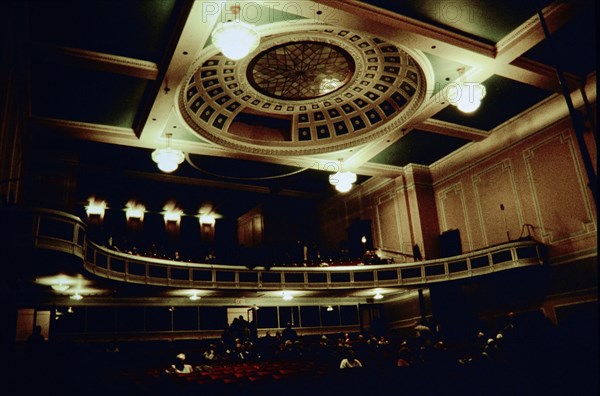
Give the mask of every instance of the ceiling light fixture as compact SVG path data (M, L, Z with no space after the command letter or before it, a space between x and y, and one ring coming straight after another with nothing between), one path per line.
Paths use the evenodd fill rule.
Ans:
M447 100L461 111L465 113L472 113L480 107L481 101L486 96L486 89L483 84L475 82L466 82L464 75L465 69L461 68L457 69L459 76L459 80L460 81L448 84L446 95Z
M284 291L282 292L283 298L283 300L288 301L292 300L293 298L293 297L290 292L286 291Z
M63 280L61 280L57 282L59 283L53 284L51 286L53 290L54 290L63 292L69 289L70 286L67 284L65 284Z
M374 299L375 299L379 300L383 298L383 295L382 294L378 292L378 293L375 294Z
M243 58L256 49L260 42L260 35L251 24L241 21L239 18L240 5L233 5L231 10L235 17L234 21L219 22L216 26L211 35L213 45L226 57L232 60L238 60Z
M347 171L343 172L338 172L334 174L329 176L329 180L330 184L334 185L337 191L344 193L351 190L354 182L356 182L357 178L355 173Z
M76 293L70 297L70 299L77 300L82 300L83 298L83 296L78 293Z
M351 190L353 185L357 180L357 176L355 173L348 171L342 171L342 159L339 159L339 169L336 173L329 176L329 183L335 187L337 191L345 193Z
M180 150L174 149L170 147L170 140L173 134L169 133L164 134L167 138L167 147L165 148L157 149L152 152L152 159L157 165L160 170L166 173L170 173L177 169L179 164L183 162L185 158L184 153Z
M193 301L199 300L201 297L196 294L198 293L194 292L190 297L189 295L189 299Z

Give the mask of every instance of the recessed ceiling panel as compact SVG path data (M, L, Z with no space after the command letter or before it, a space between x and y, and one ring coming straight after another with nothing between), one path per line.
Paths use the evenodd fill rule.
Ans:
M31 40L44 42L60 46L77 48L157 62L161 61L169 40L179 9L183 2L178 5L176 0L112 1L39 1L29 2L30 8L29 14L31 27L30 36Z
M544 40L523 55L525 57L543 63L555 68L559 66L564 72L568 72L583 77L596 70L597 60L597 15L594 1L587 1L588 8L583 10L579 10L580 14L575 17L572 23L562 27L552 34L549 39Z
M429 89L431 96L441 91L445 86L459 77L459 69L466 71L470 70L468 66L439 56L428 53L424 53L430 63L434 73L434 81L433 86Z
M475 38L483 39L495 44L522 24L528 19L536 14L535 1L506 0L501 2L490 0L474 0L452 1L426 0L393 1L385 0L363 0L364 2L428 23L465 35L469 35ZM550 4L553 0L543 0L539 2L543 6Z
M423 165L430 165L468 143L470 141L462 139L419 130L413 130L406 135L371 159L369 162L398 166L405 166L411 163Z
M92 70L40 62L32 65L31 82L31 111L33 116L54 118L122 127L132 128L139 107L148 81L121 75L117 75Z
M495 75L483 82L486 88L486 94L481 103L481 107L472 113L464 113L460 111L454 106L448 106L434 116L435 119L469 127L489 131L553 94L552 92L547 91L525 84L499 76Z

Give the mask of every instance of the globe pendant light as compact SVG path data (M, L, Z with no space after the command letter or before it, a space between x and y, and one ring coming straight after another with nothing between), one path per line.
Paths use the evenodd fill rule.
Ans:
M355 173L347 171L343 172L338 172L334 174L329 176L329 180L330 184L334 185L337 191L344 193L351 190L354 182L356 182L357 178Z
M230 8L235 17L233 21L221 22L217 24L211 35L213 45L226 57L232 60L238 60L243 58L256 49L260 42L260 35L251 24L244 22L239 19L240 5L235 5Z
M215 47L226 57L232 60L238 60L243 58L256 49L260 41L260 36L252 25L238 20L221 23L217 25L212 34L212 41Z
M457 70L459 73L459 82L449 84L446 92L446 96L449 102L461 111L465 113L471 113L478 109L481 103L481 100L486 96L486 88L482 83L464 81L464 68L460 68Z
M340 157L339 162L339 171L329 176L329 183L335 187L337 191L345 193L351 190L353 185L357 180L357 176L355 173L348 171L342 171L342 160Z
M172 135L171 133L166 133L167 141L167 148L157 149L152 153L152 159L157 165L160 170L166 173L170 173L177 169L179 164L183 162L185 157L182 151L170 148L170 139Z

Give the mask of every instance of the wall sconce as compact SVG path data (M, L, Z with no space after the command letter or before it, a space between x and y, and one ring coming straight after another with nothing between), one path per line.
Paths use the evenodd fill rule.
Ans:
M174 149L170 147L170 140L173 134L169 133L164 134L167 138L167 148L158 149L154 150L151 155L152 159L157 165L160 170L166 173L170 173L177 169L179 164L183 162L185 158L184 153L180 150Z
M232 60L238 60L243 58L256 49L260 42L260 35L250 23L242 22L239 18L239 13L240 9L239 5L235 5L230 8L236 18L233 21L221 22L217 24L211 35L213 45L226 57Z
M173 221L174 222L179 223L181 219L181 213L177 211L166 211L164 214L164 218L165 222Z
M198 293L194 292L193 294L189 296L189 299L193 301L196 301L200 299L201 297L196 294Z
M98 216L102 220L105 214L106 204L106 201L96 200L92 197L88 199L88 204L89 205L85 206L87 217Z
M183 212L182 210L177 208L175 203L173 202L168 202L168 203L164 205L163 210L164 210L163 215L165 223L171 222L175 222L178 224L180 223Z
M210 214L201 214L199 217L199 222L202 226L202 224L214 225L216 221L216 220L214 216Z
M141 221L143 220L145 212L145 206L141 204L137 204L133 201L129 201L126 205L126 219L128 220L133 219L137 219Z

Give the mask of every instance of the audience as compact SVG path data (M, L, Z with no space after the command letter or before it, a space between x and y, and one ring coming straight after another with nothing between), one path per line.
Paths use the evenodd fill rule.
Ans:
M592 377L597 373L597 367L582 343L567 334L559 337L546 335L543 327L532 328L510 325L500 330L490 328L477 330L468 339L445 341L442 332L436 331L424 342L417 337L416 330L408 328L385 334L383 343L380 334L375 335L368 332L347 332L307 335L298 335L294 342L270 334L250 340L232 339L230 346L222 339L191 340L183 345L139 343L134 351L127 341L120 343L120 354L106 353L104 348L97 348L105 357L94 354L90 346L80 355L73 354L73 345L68 345L50 361L48 378L59 376L66 385L75 378L84 390L100 375L133 394L171 394L234 394L236 389L247 395L292 394L357 394L380 395L382 384L394 382L397 391L418 392L425 394L496 394L593 395ZM176 360L164 369L164 360L176 354ZM222 393L219 386L228 386L233 384L232 393ZM115 394L109 383L101 394ZM67 369L76 360L76 375ZM482 337L479 333L485 336L482 344L477 343ZM362 368L349 371L345 368Z
M349 266L376 264L386 264L395 262L394 257L383 258L379 256L376 250L367 250L363 256L354 258L332 252L327 255L317 255L313 260L296 260L285 252L269 252L239 247L232 251L217 253L212 249L202 253L190 251L183 246L174 246L169 248L155 242L149 243L134 243L125 239L117 241L110 235L105 245L115 251L138 256L176 261L215 264L223 264L244 265L251 269L260 266L269 269L275 266L280 267L312 267ZM412 256L404 255L405 259Z

